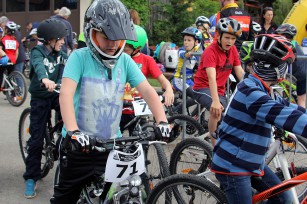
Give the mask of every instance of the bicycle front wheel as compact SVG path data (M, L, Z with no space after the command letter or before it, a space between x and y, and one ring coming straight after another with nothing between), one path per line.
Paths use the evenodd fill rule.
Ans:
M167 158L163 148L161 144L156 144L155 144L148 146L144 146L145 157L145 163L147 172L146 175L142 175L143 182L145 189L146 193L149 193L159 181L166 177L171 176L170 175ZM146 124L142 126L142 130L145 131L151 131L153 132L156 127L150 124Z
M24 163L28 153L28 142L31 136L30 133L30 114L31 110L30 108L26 108L22 113L19 120L19 127L18 131L19 137L19 144L22 157L23 161L24 161Z
M27 95L27 89L25 77L19 72L18 71L14 71L10 73L8 77L8 81L9 81L11 86L10 87L7 83L5 87L7 89L6 94L7 99L11 105L15 106L19 106L23 104L25 102Z
M193 175L183 174L178 174L176 175L172 175L162 181L155 187L151 193L148 198L147 204L157 204L161 203L166 204L170 204L174 203L185 204L191 203L196 204L210 203L211 204L218 203L222 204L227 203L227 199L223 191L214 184L202 177L197 176Z
M206 171L212 159L212 145L207 142L198 138L188 138L178 143L171 155L170 164L170 174L196 174Z
M31 110L30 108L26 108L22 113L19 120L18 131L19 136L18 137L20 150L21 152L22 158L25 163L26 160L27 155L28 157L29 142L31 138L30 131L30 116ZM45 139L44 140L44 147L42 152L41 169L41 178L45 177L49 172L50 170L49 164L48 166L47 162L47 156L48 152Z

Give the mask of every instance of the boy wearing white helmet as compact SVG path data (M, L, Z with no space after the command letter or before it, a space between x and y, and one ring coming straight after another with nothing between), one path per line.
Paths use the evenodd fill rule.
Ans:
M2 45L1 45L3 49L6 53L10 61L14 64L16 64L16 62L18 55L18 51L19 43L14 35L14 34L17 29L17 24L12 21L8 21L6 24L4 29L5 33L5 34L1 41Z
M198 16L200 17L197 17L195 22L197 29L203 34L201 43L203 51L206 47L207 47L213 42L213 38L210 33L209 30L211 26L210 21L207 17L203 16Z
M212 145L215 146L217 124L221 117L222 112L226 106L225 87L226 82L233 69L240 81L243 77L244 70L243 72L236 47L234 45L237 38L241 36L242 30L240 24L235 20L231 18L221 18L217 25L217 42L212 43L202 54L200 63L194 79L194 84L193 88L194 92L194 98L204 107L208 110L210 110L210 115L208 123L209 132L211 137Z

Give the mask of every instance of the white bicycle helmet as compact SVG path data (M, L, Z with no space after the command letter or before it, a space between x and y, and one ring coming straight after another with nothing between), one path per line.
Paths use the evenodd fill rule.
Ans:
M216 28L219 34L222 35L224 33L228 33L237 37L237 38L241 36L242 32L241 25L236 20L232 18L226 17L227 18L222 18L219 20Z
M196 26L201 26L205 23L207 23L209 26L210 28L211 26L210 20L206 17L204 16L200 16L198 17L197 17L195 22Z
M252 21L252 23L253 31L257 34L261 31L261 27L260 24L256 23L258 22Z
M8 30L9 35L10 34L14 34L17 29L17 24L16 23L12 21L8 21L5 26Z

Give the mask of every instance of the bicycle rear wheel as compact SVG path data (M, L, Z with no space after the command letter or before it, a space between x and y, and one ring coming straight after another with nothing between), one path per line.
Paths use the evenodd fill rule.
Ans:
M178 203L181 204L190 203L199 204L208 203L212 204L217 203L227 203L226 197L222 190L212 183L205 178L193 175L178 174L176 175L172 175L162 181L155 187L151 193L148 198L147 204L157 204L161 203L166 204Z
M15 106L19 106L23 104L25 102L27 95L27 89L25 77L19 72L18 71L14 71L9 74L8 79L12 87L11 87L7 84L6 83L5 88L9 90L6 91L6 95L7 99L11 105Z
M22 113L19 120L18 131L19 137L18 135L19 145L23 161L25 162L28 154L29 142L31 138L30 131L30 114L31 110L30 108L26 108ZM47 164L47 152L46 142L44 138L44 147L42 152L41 169L41 178L43 178L49 173L50 169L50 168Z

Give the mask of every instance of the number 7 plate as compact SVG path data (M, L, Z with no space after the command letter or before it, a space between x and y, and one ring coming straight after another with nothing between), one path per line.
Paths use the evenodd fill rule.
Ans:
M145 101L144 99L140 99L142 100L132 101L134 109L134 110L136 116L143 115L150 115L152 114L151 110L150 110L148 105Z
M135 152L131 153L126 153L116 150L112 150L109 154L106 167L105 176L105 181L110 182L120 182L126 179L131 175L136 174L136 175L140 175L146 171L145 166L145 162L144 153L142 147L142 145L139 145L139 146Z

